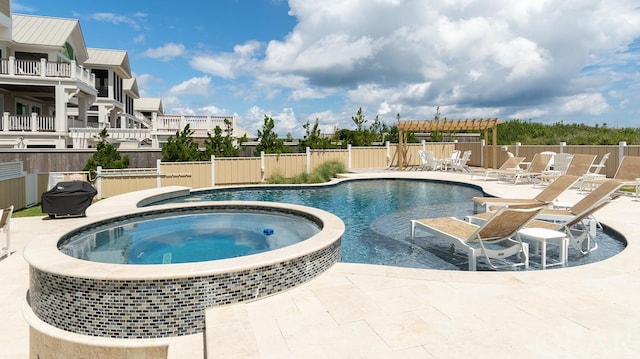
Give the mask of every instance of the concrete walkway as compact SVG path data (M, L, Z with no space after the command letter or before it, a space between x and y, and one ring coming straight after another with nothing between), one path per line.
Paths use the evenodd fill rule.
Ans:
M317 278L292 290L253 302L210 309L206 315L206 354L208 358L511 358L637 358L640 354L640 248L636 242L640 237L640 203L629 197L623 197L598 212L598 219L624 235L629 242L627 249L615 257L591 265L543 271L517 272L468 272L425 270L355 264L339 263ZM0 358L28 358L28 327L21 314L21 308L29 283L28 266L20 254L27 241L43 238L53 226L68 226L83 219L45 220L38 218L13 218L12 223L12 247L17 253L0 261L0 317ZM469 175L438 172L404 171L381 171L355 174L349 177L402 177L438 179L468 182L483 186L488 193L505 197L532 197L541 190L526 184L515 185L469 180ZM564 202L575 202L583 196L571 189L560 198ZM170 352L181 353L180 348L171 348Z

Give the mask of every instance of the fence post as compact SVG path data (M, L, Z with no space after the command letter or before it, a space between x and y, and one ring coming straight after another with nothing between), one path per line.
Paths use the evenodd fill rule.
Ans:
M619 143L619 149L618 160L619 160L618 167L622 161L625 154L625 147L627 146L627 142L626 141L622 141L620 142Z
M519 156L520 154L520 148L522 144L520 143L522 142L516 142L515 147L516 145L515 152L515 156Z
M560 142L559 154L560 153L564 153L565 148L566 146L566 142Z
M97 166L96 171L96 185L97 195L97 199L102 199L101 176L102 178L102 166Z
M215 187L216 182L215 181L215 155L211 155L210 162L211 160L211 184L210 182L211 187Z
M311 163L311 151L310 147L306 147L306 172L307 174L310 173Z
M390 141L386 141L385 145L386 147L386 161L387 167L388 169L391 165L390 145Z
M157 188L158 188L162 187L161 174L161 159L157 159L156 162L156 173L157 171L156 184Z
M352 166L352 146L353 145L349 144L347 145L348 157L347 169L350 170L351 170Z
M485 141L486 140L482 139L480 141L481 148L480 155L481 156L480 161L480 166L484 168L488 168L488 164L485 163L484 152L485 154Z
M261 164L261 182L264 182L265 180L265 172L266 174L265 165L265 155L264 151L262 151L260 152Z

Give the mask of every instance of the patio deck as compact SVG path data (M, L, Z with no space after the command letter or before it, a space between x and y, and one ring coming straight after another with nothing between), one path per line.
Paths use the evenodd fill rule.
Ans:
M635 241L640 238L640 203L629 197L622 197L596 214L600 221L623 234L629 242L624 252L607 260L586 266L530 272L480 272L442 271L342 263L337 264L314 280L288 291L257 301L211 309L206 312L206 334L174 339L169 350L170 358L241 358L353 358L487 358L599 358L603 357L636 358L640 353L640 247ZM0 358L29 358L28 326L22 315L22 307L29 284L29 269L21 254L26 241L37 240L72 224L81 223L86 219L43 220L38 217L12 219L12 248L16 251L11 257L0 260L0 316L3 320L0 326ZM420 171L377 171L352 174L348 177L386 177L439 179L471 183L481 186L494 196L532 197L541 190L525 183L517 185L469 179L469 174ZM575 202L582 196L574 189L559 198L564 202ZM207 348L194 348L194 343L202 343L204 338Z

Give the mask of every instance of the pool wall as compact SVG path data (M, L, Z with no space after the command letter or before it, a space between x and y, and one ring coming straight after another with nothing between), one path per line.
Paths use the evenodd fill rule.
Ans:
M314 218L322 227L320 233L300 243L261 254L218 261L164 265L130 265L99 263L79 260L60 253L56 258L49 257L48 263L56 263L53 267L34 260L42 256L25 251L25 256L30 264L30 287L28 299L33 313L41 320L57 328L74 333L98 337L140 339L173 337L203 332L204 313L207 308L261 298L294 287L315 277L340 260L340 241L345 228L343 222L330 213L307 207L260 202L239 202L235 201L193 206L163 206L163 210L182 210L187 207L265 209L297 214L309 218ZM61 268L59 259L68 263Z

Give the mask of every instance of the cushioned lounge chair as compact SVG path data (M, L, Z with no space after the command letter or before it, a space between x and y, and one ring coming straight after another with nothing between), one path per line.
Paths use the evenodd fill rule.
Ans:
M485 206L485 211L489 211L494 206L517 206L521 207L530 206L541 206L550 204L553 201L563 192L572 186L579 180L579 176L563 175L557 179L545 188L532 199L516 198L481 197L473 197L474 206Z
M469 263L468 267L470 271L475 271L478 256L484 256L489 266L494 269L505 267L512 267L523 266L528 269L528 244L521 241L518 231L522 228L540 212L541 208L518 209L503 207L496 211L481 227L453 217L442 217L411 220L411 239L415 239L416 228L422 229L440 238L450 241L453 246L467 253ZM504 259L519 255L518 261L500 265L495 264L491 259Z
M486 168L474 168L471 172L471 179L473 179L474 175L478 175L483 174L483 178L485 181L491 177L498 178L498 174L504 171L514 171L520 169L520 164L524 161L525 157L509 157L498 169Z
M516 184L526 179L526 180L530 182L538 176L542 174L549 169L553 156L552 154L537 153L534 156L528 168L520 171L519 170L513 171L509 170L500 172L498 175L499 179Z

